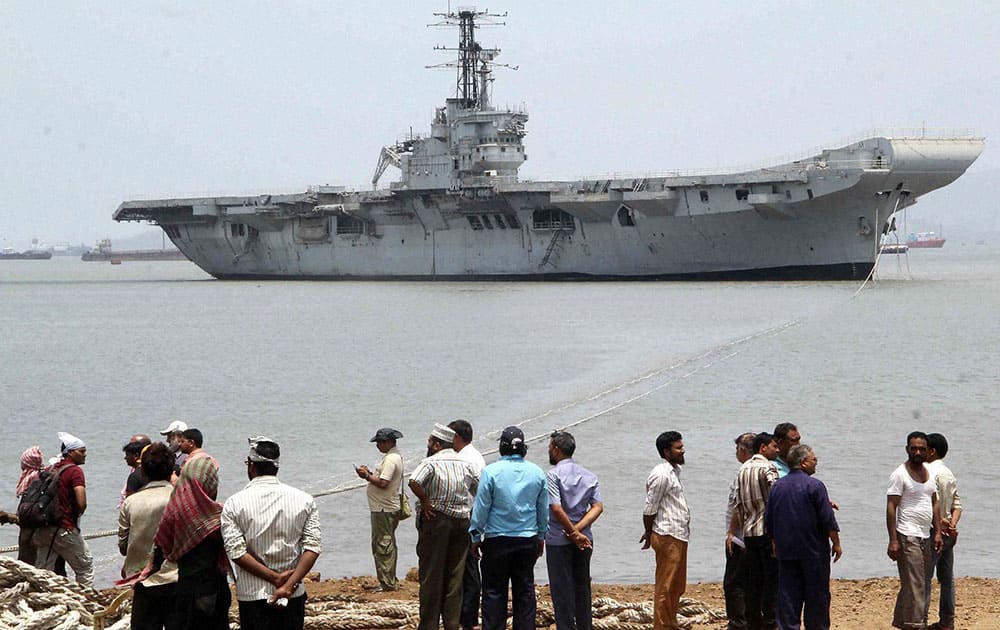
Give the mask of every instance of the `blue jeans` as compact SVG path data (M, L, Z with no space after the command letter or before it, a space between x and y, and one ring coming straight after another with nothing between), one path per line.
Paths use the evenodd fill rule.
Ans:
M940 586L939 611L939 623L945 628L954 628L955 600L954 573L954 560L953 551L957 539L949 536L943 536L944 544L940 553L934 553L929 569L926 575L925 590L925 619L929 611L929 607L932 579L936 570L937 575ZM935 530L931 529L931 541Z
M557 630L592 630L592 603L590 565L593 549L579 550L575 544L557 545L549 544L546 549L546 561L550 586L550 590Z

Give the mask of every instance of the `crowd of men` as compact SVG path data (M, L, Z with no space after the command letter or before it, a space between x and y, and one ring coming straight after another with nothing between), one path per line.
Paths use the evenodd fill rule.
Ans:
M416 512L420 629L471 630L506 629L509 597L513 630L536 627L535 564L545 554L557 630L592 629L590 565L594 541L591 527L604 510L597 476L573 459L577 443L569 432L557 431L549 436L547 473L525 459L529 447L521 428L508 426L499 437L499 460L488 465L474 445L470 422L457 420L445 425L435 423L428 437L426 455L405 480L404 460L396 444L403 434L394 428L380 428L371 439L383 457L374 470L360 465L354 470L366 482L376 583L371 591L398 590L396 529L410 514L406 488L418 499ZM161 431L162 443L137 434L122 448L130 473L120 495L118 541L124 559L119 585L133 587L132 628L227 628L233 580L243 629L303 628L306 596L302 582L321 552L320 522L315 502L308 494L278 481L280 447L267 437L251 437L245 465L249 483L223 503L218 502L219 463L203 449L203 433L178 421ZM773 432L745 433L734 439L739 468L729 487L726 517L724 593L729 630L830 628L830 567L843 556L835 510L824 484L816 478L817 456L792 423L780 423ZM907 460L892 473L887 493L888 556L898 564L900 583L892 624L898 628L953 629L955 608L953 554L962 507L954 474L942 463L949 447L943 434L914 432L906 438ZM685 450L681 433L668 430L655 438L656 453L663 461L647 475L641 546L655 553L654 630L679 629L678 610L686 585L690 514L681 479ZM86 444L71 434L59 433L61 455L43 469L41 452L34 446L23 454L18 496L30 494L44 475L55 476L59 510L56 524L20 530L18 559L65 575L64 561L82 585L93 585L93 560L78 525L87 505L85 476ZM940 584L939 621L927 626L932 578L936 571Z
M303 627L306 595L302 582L321 552L320 522L315 502L308 494L278 481L280 446L268 437L251 437L245 462L248 484L223 502L218 501L219 463L203 449L203 433L177 420L161 432L165 441L152 442L147 435L134 435L122 449L130 470L119 504L118 546L124 560L117 586L133 588L131 629L229 629L230 581L235 581L241 627L245 630L272 630ZM60 456L45 467L38 447L25 450L17 493L33 501L50 478L59 518L55 524L38 527L21 526L18 559L59 573L58 559L66 562L80 585L93 586L93 558L78 526L87 505L85 474L86 444L78 437L60 432Z

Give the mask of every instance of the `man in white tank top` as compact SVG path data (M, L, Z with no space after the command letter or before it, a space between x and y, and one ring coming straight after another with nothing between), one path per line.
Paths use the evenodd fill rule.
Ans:
M927 435L916 430L908 435L906 449L908 459L891 474L887 494L886 523L889 537L888 556L897 563L900 579L900 589L897 596L892 625L897 628L906 629L926 628L925 580L932 563L932 553L943 546L940 530L935 477L924 465L927 454ZM931 540L932 526L936 532Z

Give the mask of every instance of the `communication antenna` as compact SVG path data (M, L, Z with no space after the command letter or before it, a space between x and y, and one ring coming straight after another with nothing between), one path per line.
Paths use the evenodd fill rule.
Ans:
M458 60L427 66L427 68L457 68L456 98L461 100L463 107L470 109L488 109L490 104L489 92L493 80L492 73L494 67L504 67L517 71L517 66L494 62L500 52L500 48L484 48L475 40L475 30L485 26L492 27L506 25L498 19L507 17L507 13L498 14L461 7L452 12L450 0L447 13L434 13L441 21L427 26L434 27L458 27L460 32L458 48L439 45L433 49L458 52Z

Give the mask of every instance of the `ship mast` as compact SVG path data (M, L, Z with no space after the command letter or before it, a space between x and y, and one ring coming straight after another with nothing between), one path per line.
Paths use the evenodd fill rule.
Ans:
M430 66L427 68L457 68L456 97L465 109L490 109L489 87L492 80L492 71L495 66L505 67L517 70L516 66L495 63L494 59L500 54L500 48L483 48L475 39L475 30L484 26L501 26L506 24L495 19L506 17L507 13L497 14L461 7L457 11L433 14L443 19L431 27L458 26L460 33L458 48L436 45L434 50L446 50L458 52L458 60Z

